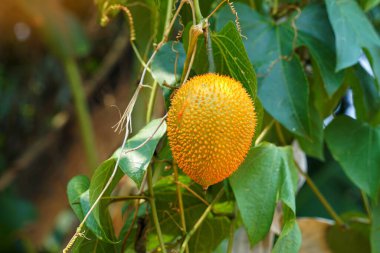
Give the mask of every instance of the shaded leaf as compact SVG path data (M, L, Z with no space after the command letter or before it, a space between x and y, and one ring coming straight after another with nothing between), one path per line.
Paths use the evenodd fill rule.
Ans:
M353 65L358 62L359 58L362 54L362 48L371 48L375 46L380 46L380 39L372 25L358 5L356 1L352 0L325 0L330 21L333 28L336 40L337 62L336 71Z
M377 125L380 121L380 117L379 113L380 109L380 97L377 91L375 82L374 78L369 75L362 67L358 66L351 70L350 73L349 78L353 93L354 99L354 103L356 114L358 120L369 122L373 125Z
M108 209L103 206L103 210L98 211L97 216L94 210L88 217L85 224L97 238L105 242L114 244L116 242L116 238L114 234L112 223L111 219L109 215ZM80 202L82 210L83 210L83 214L87 214L91 207L90 196L90 191L88 190L83 193L80 198Z
M184 63L186 56L182 43L172 41L164 44L155 57L152 63L151 67L153 78L161 85L164 83L174 86L180 81L181 75L183 71Z
M163 119L155 119L149 123L134 136L127 141L123 149L123 153L119 165L123 172L127 175L140 187L146 170L150 162L159 141L166 132L166 123L161 121ZM116 159L121 151L120 147L112 156ZM142 145L146 140L147 142L140 148L129 153L128 150L134 149Z
M120 252L119 246L109 243L103 241L99 239L89 230L85 232L85 237L79 237L73 246L72 251L72 252L83 253L83 252L90 253L115 253Z
M380 128L371 127L370 125L358 121L346 116L339 116L325 130L326 141L334 159L338 161L349 178L361 189L368 193L373 199L379 194L380 185Z
M85 214L84 214L80 204L80 198L81 194L88 190L90 185L90 181L89 181L88 177L87 177L83 175L78 175L80 176L76 176L70 180L67 186L67 194L70 205L76 215L79 219L79 220L83 220Z
M335 41L333 32L330 24L328 21L327 12L323 5L317 4L312 4L303 9L300 16L296 21L296 26L298 30L298 40L300 45L306 46L315 62L315 67L318 67L322 77L328 96L332 96L338 89L342 83L344 75L342 71L335 73L335 59L336 57L334 47L334 43Z
M116 162L116 158L110 158L102 163L95 171L92 177L89 189L90 203L93 204L101 193L107 184L115 168ZM108 233L110 240L114 237L112 225L109 221L110 218L108 210L108 201L100 201L98 205L94 209L92 214L105 232ZM110 196L113 190L123 175L120 169L121 168L117 168L116 174L108 187L104 193L102 197ZM94 233L97 235L99 233Z
M309 116L308 101L309 93L308 84L300 61L297 56L292 54L294 49L293 44L294 33L289 21L281 24L276 24L272 19L262 16L254 10L249 8L243 4L235 4L236 11L239 13L240 22L243 33L249 38L243 42L246 49L250 60L257 72L259 77L258 95L265 109L276 119L289 130L297 135L309 136ZM217 28L221 28L230 20L235 20L228 7L222 9L218 15L216 23Z
M344 220L348 227L347 229L343 229L339 225L335 225L331 227L327 230L326 238L329 246L334 253L344 253L371 252L370 247L369 237L370 231L369 221L361 217L357 217L350 215L347 217L343 217Z

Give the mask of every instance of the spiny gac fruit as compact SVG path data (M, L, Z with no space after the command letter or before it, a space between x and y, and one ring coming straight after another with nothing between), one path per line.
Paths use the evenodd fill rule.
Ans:
M184 84L175 94L171 101L171 106L168 113L167 124L168 137L173 156L179 167L191 178L196 182L206 188L210 185L220 182L232 174L244 160L250 147L255 129L256 119L253 102L240 82L229 77L210 73L196 76Z

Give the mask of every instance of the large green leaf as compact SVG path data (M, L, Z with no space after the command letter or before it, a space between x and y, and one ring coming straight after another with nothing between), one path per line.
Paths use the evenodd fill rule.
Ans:
M111 219L109 215L108 209L106 205L100 207L103 208L96 214L99 216L95 216L95 211L92 212L88 217L85 223L86 227L91 230L92 233L99 239L107 243L116 244L116 240ZM90 191L88 190L81 194L80 198L80 202L82 210L83 210L83 214L87 214L90 209L92 204L90 201Z
M309 92L308 83L304 74L302 65L299 59L296 55L292 55L294 34L293 30L289 22L277 24L270 18L262 16L254 10L242 4L234 4L239 15L241 27L243 32L248 38L244 43L249 58L258 73L259 79L258 95L264 107L269 113L289 130L297 135L309 136L309 115L308 102ZM229 8L223 8L219 13L217 17L216 26L220 29L226 23L234 19L230 12ZM286 60L283 58L289 58L291 56L291 60Z
M83 220L85 214L84 214L80 204L80 198L81 194L88 190L90 185L90 181L89 181L88 177L87 177L83 175L78 175L80 176L76 176L70 180L67 186L67 194L70 205L74 212L80 220Z
M347 116L342 116L336 118L325 130L326 141L333 156L340 164L347 175L358 187L368 193L372 198L376 198L379 192L380 186L380 127L375 128L366 123L362 123Z
M328 20L326 9L321 4L310 4L302 12L300 16L296 21L296 26L298 30L298 43L307 47L312 57L316 63L315 65L320 71L328 95L331 96L336 92L342 83L344 75L342 71L335 73L335 62L334 37L331 26Z
M161 119L155 119L150 122L133 137L127 141L123 149L120 148L115 152L113 156L115 159L119 156L120 152L123 152L119 165L123 172L127 175L139 186L141 185L144 175L153 155L157 145L159 141L166 132L166 123ZM129 153L128 150L134 149L140 146L142 147Z
M355 0L325 0L329 18L335 34L337 55L337 63L336 70L344 69L357 63L362 53L362 48L367 48L367 49L380 46L380 39L373 27Z
M81 199L82 209L84 205L88 211L90 209L85 205L90 204L94 204L96 200L107 184L115 168L116 162L116 158L110 158L102 163L95 171L91 179L89 190L89 202L87 202L87 196L82 193ZM92 230L98 238L111 242L115 241L115 235L114 235L112 223L110 222L110 218L108 210L109 201L100 201L94 209L90 216L89 221L85 224L93 223ZM120 180L123 175L119 167L117 169L116 174L108 187L104 193L102 197L110 196L114 188ZM95 229L95 222L100 228L100 234L99 230ZM87 211L83 212L87 214ZM96 221L92 221L93 218Z
M297 179L297 170L294 163L290 147L279 148L271 144L264 143L250 150L246 159L236 172L231 176L230 181L242 218L244 224L247 230L249 238L253 245L263 239L268 232L271 226L277 199L281 200L284 205L284 226L276 247L278 251L285 252L296 252L300 246L300 233L297 225L295 221L295 194ZM280 251L285 248L287 251Z
M257 116L257 124L259 129L261 126L263 112L261 103L257 95L257 81L255 72L250 62L241 37L234 23L228 22L220 32L211 34L214 53L213 54L217 72L221 74L225 74L230 76L241 82L254 102Z

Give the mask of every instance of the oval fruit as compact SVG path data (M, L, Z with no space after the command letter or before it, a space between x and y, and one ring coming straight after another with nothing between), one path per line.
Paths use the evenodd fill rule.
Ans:
M229 77L210 73L197 76L186 82L175 94L171 101L171 106L168 113L167 124L168 137L173 156L179 167L191 178L196 182L206 188L210 185L217 183L231 175L239 166L245 158L251 145L255 130L256 119L253 102L240 82Z

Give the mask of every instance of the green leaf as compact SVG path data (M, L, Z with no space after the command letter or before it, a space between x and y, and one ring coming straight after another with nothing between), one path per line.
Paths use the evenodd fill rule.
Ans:
M162 47L157 53L152 63L151 68L153 77L161 86L164 82L169 85L174 86L180 81L181 75L183 71L184 63L186 56L182 43L172 41L165 43Z
M354 69L349 72L350 76L350 83L352 88L354 99L354 104L358 120L368 122L374 125L380 124L380 117L379 113L380 109L380 96L376 88L375 81L362 67L358 66Z
M326 141L334 159L338 161L347 175L359 188L363 190L373 198L378 197L380 186L380 127L375 128L366 123L362 123L347 116L342 116L336 118L325 130Z
M72 252L77 253L84 253L82 252L91 253L119 253L120 251L119 246L117 245L105 242L99 239L89 230L85 232L85 237L87 238L82 237L78 237L78 238L74 245L73 244Z
M362 54L362 48L371 48L375 46L380 46L380 39L372 25L358 5L356 1L352 0L325 0L330 21L333 28L336 40L337 62L336 70L338 71L353 65L358 62L359 58Z
M273 253L292 252L298 252L299 249L301 245L301 232L296 222L296 219L294 214L286 205L284 206L283 207L283 215L284 225L281 233L273 249Z
M257 116L257 121L258 127L260 129L263 115L261 103L257 95L257 81L255 72L250 62L241 37L236 27L233 22L228 22L219 33L212 33L211 38L212 39L214 60L217 73L228 75L241 82L253 100Z
M334 112L342 98L346 93L348 86L350 82L348 76L349 71L345 71L345 78L342 85L339 88L331 97L328 95L324 85L322 84L324 83L321 76L319 68L316 66L315 61L312 61L313 71L313 77L311 83L310 81L311 87L311 99L315 108L318 112L321 118L323 119L329 116ZM313 114L313 109L311 106L311 121L315 120ZM313 128L313 122L311 122L311 128Z
M311 156L319 159L322 160L324 159L324 155L323 151L324 147L323 134L323 120L316 109L314 104L310 104L310 123L311 121L310 130L310 136L311 137L307 138L300 136L296 136L297 139L300 145L305 152L307 154Z
M298 30L298 43L307 47L312 57L316 63L315 66L319 68L328 96L331 97L338 89L342 83L344 75L342 71L335 73L335 59L336 57L334 47L334 37L330 23L328 21L326 10L321 4L310 4L302 12L300 16L296 21L296 26Z
M98 216L95 216L95 210L89 215L85 223L85 224L97 238L105 242L115 244L116 239L113 228L111 219L109 215L108 209L106 206L102 206L102 210L98 212ZM80 198L80 203L84 214L87 214L90 209L92 204L90 201L90 191L88 190L83 193ZM99 218L99 212L102 214Z
M182 72L183 72L184 64L186 58L186 54L182 44L178 42L171 41L164 44L158 52L151 65L152 75L155 80L161 85L165 99L166 105L170 105L170 97L172 90L167 87L163 86L164 83L173 86L177 86L180 80Z
M380 235L380 199L375 200L377 201L373 201L372 210L372 220L370 236L371 244L371 252L374 253L380 253L380 239L379 241Z
M116 158L110 158L102 163L95 171L91 179L89 190L89 202L91 205L95 203L96 200L107 184L115 168L116 162ZM115 237L112 224L110 221L110 216L108 210L108 206L109 202L101 200L98 204L94 209L89 219L95 219L95 221L88 221L91 223L97 223L101 231L94 229L95 225L92 226L94 233L101 239L106 241L111 242L115 241ZM110 196L113 190L123 175L123 174L118 166L115 176L106 190L103 195L103 197ZM81 197L82 209L84 204L87 210L89 210L87 199L87 196L82 195ZM83 212L87 214L87 211Z
M243 42L248 53L248 57L258 73L259 79L258 95L265 109L287 129L296 134L305 136L309 136L309 113L308 104L309 90L307 81L300 61L297 56L292 54L293 50L293 43L294 33L289 21L281 24L276 24L272 19L262 16L254 10L242 4L235 4L236 11L239 13L240 22L242 30L248 39ZM227 22L234 19L228 7L222 9L217 16L216 24L217 28L221 28ZM283 59L291 57L291 61Z
M123 172L127 175L140 187L145 173L148 166L150 162L155 150L158 143L166 131L166 123L161 121L163 119L155 119L150 122L133 137L127 141L123 149L123 153L119 165ZM121 151L121 147L114 153L113 157L116 159ZM138 149L131 152L126 151L137 148L142 145L142 147Z
M255 244L264 238L271 226L277 199L278 198L285 204L284 209L284 226L277 247L279 251L286 248L288 250L283 252L297 252L300 246L300 233L295 221L295 193L297 181L297 170L293 160L291 148L289 147L280 148L268 143L264 143L250 150L245 160L238 170L230 178L230 182L245 226L251 243Z
M69 182L67 186L67 194L70 205L76 215L79 219L79 220L83 220L85 214L84 214L80 204L80 198L81 194L88 190L90 185L90 182L87 176L82 175L78 175L78 176L73 177Z

